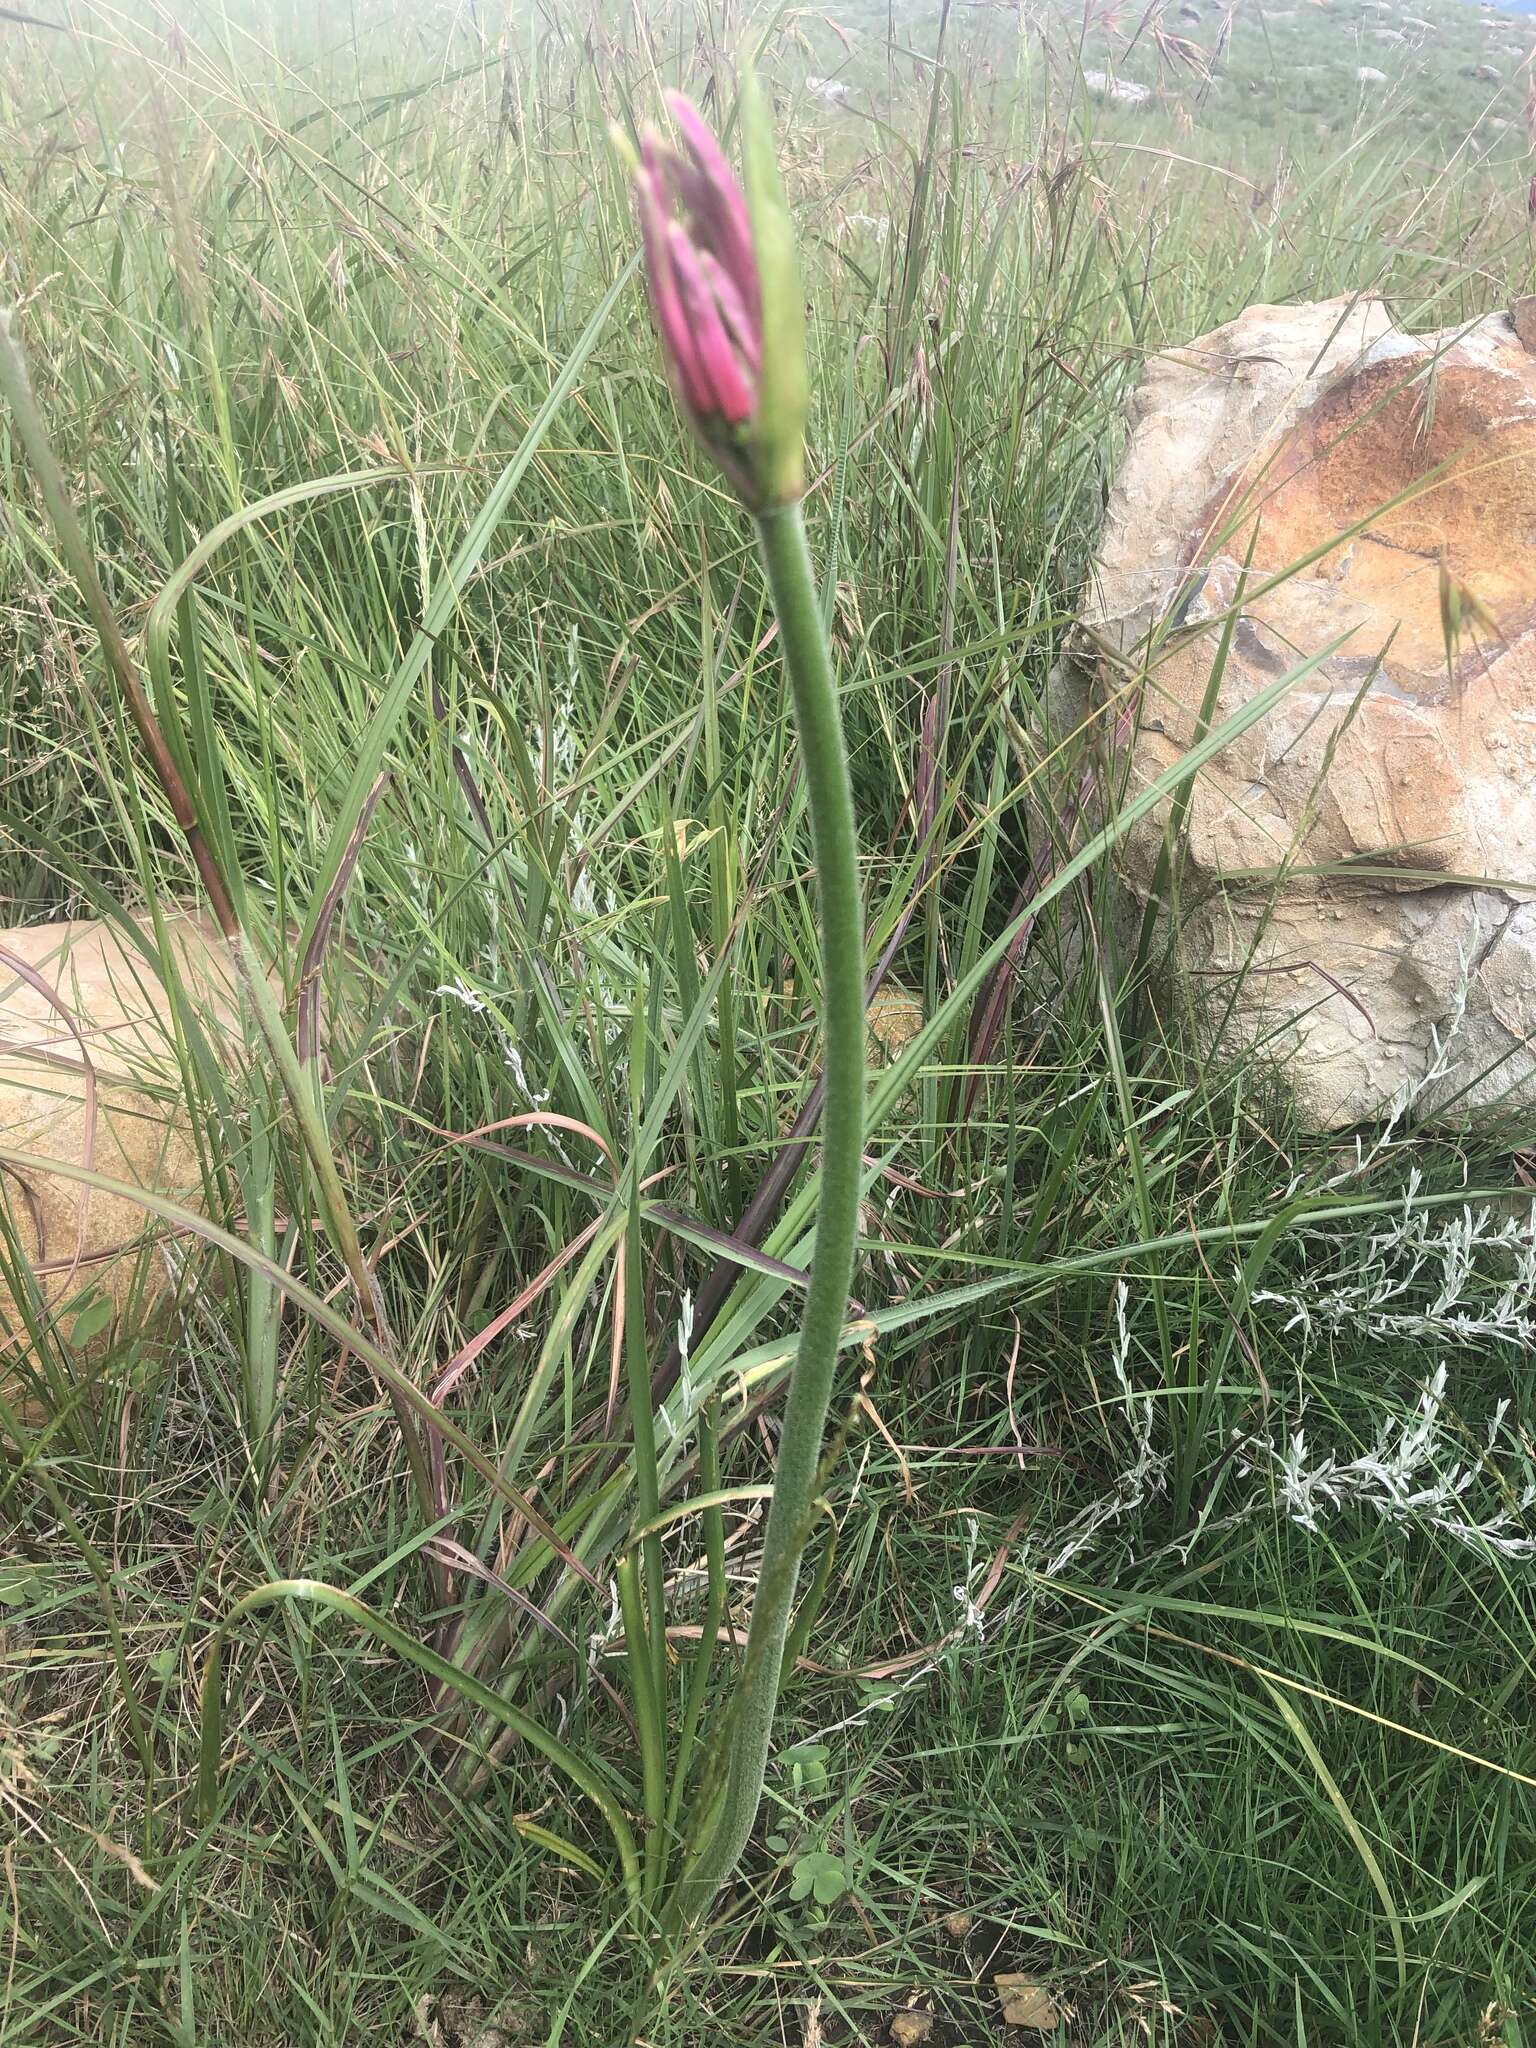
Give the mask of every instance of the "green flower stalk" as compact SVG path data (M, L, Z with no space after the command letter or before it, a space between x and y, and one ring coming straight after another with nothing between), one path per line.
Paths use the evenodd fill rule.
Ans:
M793 236L764 103L750 79L743 95L745 196L701 115L679 95L670 100L684 149L646 133L638 156L621 141L636 191L652 307L670 379L689 426L754 516L792 695L818 876L822 958L821 1003L826 1079L820 1195L809 1286L787 1401L748 1641L737 1691L711 1745L694 1806L671 1917L685 1923L700 1920L742 1856L758 1812L801 1560L813 1527L822 1442L851 1281L861 1179L864 1078L863 931L856 829L836 685L800 508L808 392L803 303Z

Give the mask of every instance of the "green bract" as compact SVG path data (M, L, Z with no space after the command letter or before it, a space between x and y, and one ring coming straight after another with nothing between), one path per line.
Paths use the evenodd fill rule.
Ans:
M765 505L798 500L804 489L804 432L809 406L809 381L806 360L804 305L792 225L775 152L768 103L754 75L744 81L742 100L744 183L761 283L763 307L763 341L757 418L754 424L755 470Z

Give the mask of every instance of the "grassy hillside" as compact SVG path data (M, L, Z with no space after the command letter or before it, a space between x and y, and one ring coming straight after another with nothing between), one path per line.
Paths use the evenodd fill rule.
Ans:
M1446 326L1532 288L1523 25L1458 3L1236 12L780 11L259 5L169 15L79 0L50 28L0 19L0 262L33 380L108 591L290 1017L318 969L329 1022L310 1085L403 1376L457 1427L424 1515L318 1172L266 1054L213 1056L183 1003L181 1052L219 1244L190 1233L145 1249L188 1282L171 1322L88 1345L90 1290L9 1352L0 1478L2 2044L765 2043L1520 2043L1534 2036L1532 1253L1530 1132L1421 1131L1411 1111L1351 1142L1308 1138L1259 1062L1208 1067L1156 964L1118 949L1099 862L1073 891L1088 956L1065 969L1059 899L1039 907L1028 975L988 1008L998 956L1068 849L1082 761L1038 757L1030 716L1068 631L1141 364L1258 301L1382 291L1411 328ZM636 1505L623 1346L653 1373L670 1506L700 1496L701 1425L723 1437L718 1559L732 1620L746 1608L816 1191L814 1151L757 1239L743 1222L815 1077L815 920L804 802L751 534L680 434L650 333L607 122L654 115L664 83L726 107L741 52L760 53L803 243L815 378L809 519L843 685L864 851L871 964L888 952L863 1230L819 1605L791 1682L759 1840L718 1924L658 1986L621 1910L599 1811L496 1722L344 1615L284 1597L232 1631L214 1812L197 1809L200 1692L213 1630L243 1595L292 1577L334 1584L552 1730L634 1811L638 1768L612 1575ZM196 896L180 833L125 727L79 590L8 421L0 419L0 890L10 923L139 911ZM679 1660L707 1615L708 1513L668 1525L666 1617ZM1033 2035L1008 2021L997 1974L1026 1976L1055 2015ZM1088 88L1091 72L1153 88L1137 109ZM685 1665L662 1674L677 1726Z

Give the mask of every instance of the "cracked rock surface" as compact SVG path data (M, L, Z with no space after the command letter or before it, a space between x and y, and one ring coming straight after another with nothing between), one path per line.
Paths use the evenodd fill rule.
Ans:
M1199 736L1306 663L1313 665L1197 778L1188 805L1176 956L1225 1047L1263 1044L1283 1061L1303 1114L1318 1129L1374 1118L1413 1092L1417 1107L1458 1120L1536 1105L1536 858L1536 356L1525 344L1530 304L1426 337L1403 334L1379 300L1256 308L1188 347L1154 358L1132 403L1130 444L1112 496L1083 618L1098 652L1086 685L1105 705L1141 693L1127 781L1131 793L1164 772ZM1120 847L1122 875L1143 902L1154 889L1167 813L1142 820ZM1447 648L1446 593L1462 590L1460 636Z

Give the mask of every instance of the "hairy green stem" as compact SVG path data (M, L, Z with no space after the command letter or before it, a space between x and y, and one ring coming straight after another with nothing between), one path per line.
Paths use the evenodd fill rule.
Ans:
M856 829L836 686L799 505L790 502L759 517L761 551L779 624L802 758L818 880L821 932L825 1102L817 1228L799 1345L791 1378L746 1652L735 1698L716 1738L697 1796L690 1861L679 1883L673 1916L687 1923L700 1919L741 1858L758 1813L801 1559L813 1525L822 1441L851 1280L861 1181L864 1074L864 937Z

